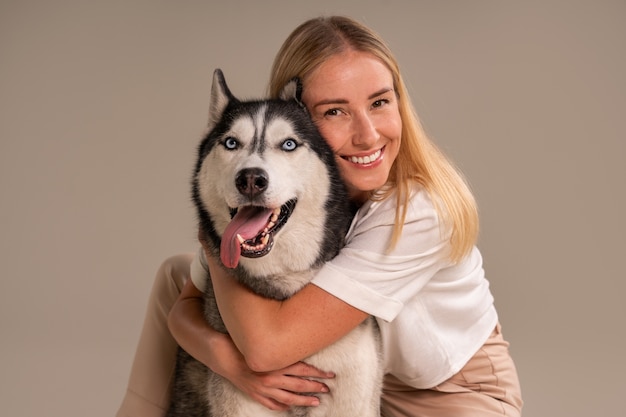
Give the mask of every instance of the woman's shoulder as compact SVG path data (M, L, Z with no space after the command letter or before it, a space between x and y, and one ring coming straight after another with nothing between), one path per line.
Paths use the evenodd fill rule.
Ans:
M396 188L392 190L384 190L374 195L358 212L363 220L368 219L379 219L388 218L394 223L398 207L398 192ZM410 182L408 190L409 195L406 204L405 211L406 215L405 222L410 221L416 218L432 217L436 220L437 214L430 194L422 185L416 182Z
M440 229L441 224L438 213L428 192L420 184L413 184L410 189L410 195L403 213L398 211L398 201L396 192L388 193L382 200L375 197L362 206L354 218L351 229L348 234L349 239L359 236L371 238L375 235L377 239L387 242L393 234L394 228L398 220L403 222L401 238L400 240L410 245L417 235L422 240L427 238L434 243L439 242L444 235Z

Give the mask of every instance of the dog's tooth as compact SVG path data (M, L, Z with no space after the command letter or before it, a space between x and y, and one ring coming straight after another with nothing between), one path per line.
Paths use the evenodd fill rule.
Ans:
M262 237L261 242L263 246L266 246L269 240L269 235L266 235Z
M236 237L240 244L243 244L245 241L243 237L239 234L237 234Z

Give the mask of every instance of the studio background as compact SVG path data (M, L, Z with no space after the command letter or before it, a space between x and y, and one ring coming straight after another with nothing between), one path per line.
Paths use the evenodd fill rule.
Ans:
M264 93L272 59L287 34L303 20L322 14L344 14L357 18L381 33L395 52L426 130L465 172L479 201L481 220L480 245L503 327L519 370L528 417L621 416L626 388L625 296L626 210L626 142L624 132L626 101L626 2L619 0L332 1L141 1L1 0L0 5L0 369L0 405L4 416L113 416L123 396L154 273L164 257L197 248L194 214L189 196L189 180L196 146L205 127L212 70L221 67L235 95L254 98Z

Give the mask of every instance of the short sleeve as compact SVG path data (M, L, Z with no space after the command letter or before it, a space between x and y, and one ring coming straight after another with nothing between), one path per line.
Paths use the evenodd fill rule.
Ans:
M441 228L438 215L425 191L419 191L411 198L401 237L394 248L388 252L388 243L392 233L395 220L395 198L390 198L362 207L363 213L357 213L347 237L347 243L338 256L326 264L314 278L313 283L328 292L359 309L387 321L391 321L396 317L407 301L413 298L439 270L449 265L449 240Z

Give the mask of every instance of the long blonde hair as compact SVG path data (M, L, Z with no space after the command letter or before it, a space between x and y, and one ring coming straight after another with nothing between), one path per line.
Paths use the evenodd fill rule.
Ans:
M450 259L457 262L471 250L476 241L478 233L478 217L475 199L461 174L437 147L426 135L410 99L397 62L386 43L373 30L348 17L333 16L310 19L299 26L286 38L274 61L269 88L269 95L276 98L285 84L295 77L299 77L306 84L306 76L330 57L349 49L369 53L376 57L388 67L393 77L400 115L403 123L400 150L391 170L387 185L371 198L387 198L396 190L396 219L389 247L393 248L401 234L410 197L410 181L417 181L427 190L450 237L451 250Z

